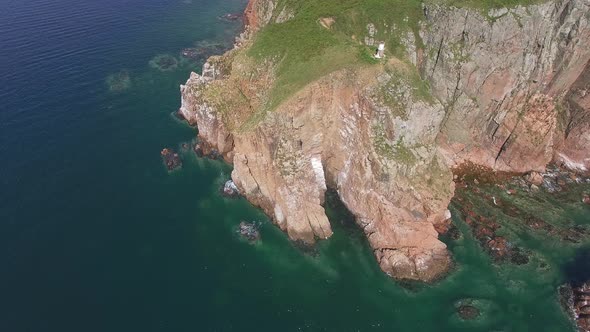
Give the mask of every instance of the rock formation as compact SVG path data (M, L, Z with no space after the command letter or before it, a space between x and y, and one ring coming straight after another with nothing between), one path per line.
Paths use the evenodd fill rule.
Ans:
M549 1L548 3L533 6L491 11L488 15L494 19L490 24L481 14L467 9L453 9L436 6L426 7L426 27L422 30L426 54L418 64L423 75L430 81L434 95L445 105L447 112L439 140L448 159L453 163L469 160L498 170L523 172L531 170L542 170L555 154L583 168L584 161L579 159L590 154L590 145L586 144L587 136L581 142L578 134L587 125L571 119L577 115L575 111L564 121L565 114L560 114L558 102L570 89L588 63L590 51L589 2L585 1ZM567 130L575 135L559 149L554 149L554 145L565 129L560 121L572 123L573 128Z
M366 235L382 270L395 278L431 281L443 275L451 265L451 258L435 227L451 218L447 207L454 191L451 167L468 160L498 170L521 172L541 169L554 158L580 170L587 170L589 164L587 78L582 74L590 58L589 3L581 0L568 0L488 12L426 4L418 38L410 33L402 41L407 51L407 59L390 58L378 64L337 69L307 84L272 110L266 108L277 73L277 62L271 59L256 61L247 52L257 31L270 23L286 22L293 17L294 11L271 0L251 0L244 14L248 27L236 43L236 49L209 59L200 75L193 73L185 85L181 86L182 100L180 112L191 124L196 124L205 150L214 148L235 167L231 177L242 194L251 202L263 209L290 238L310 244L330 236L332 231L322 205L327 188L335 189Z
M590 332L590 282L583 282L585 283L567 284L560 288L560 293L562 304L576 325L578 331L583 332Z

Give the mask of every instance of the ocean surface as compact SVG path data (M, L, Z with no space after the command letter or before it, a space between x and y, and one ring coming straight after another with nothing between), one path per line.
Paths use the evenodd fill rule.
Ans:
M298 250L261 212L242 199L225 199L218 190L231 173L231 166L218 161L198 159L189 151L182 151L181 144L193 140L197 132L171 115L179 106L179 87L193 71L200 71L202 61L181 60L180 51L188 46L219 50L230 46L242 23L219 20L221 14L242 12L246 0L0 0L0 267L0 332L28 331L370 331L571 331L575 330L558 303L557 287L569 278L565 266L577 266L574 260L586 242L570 246L514 230L526 244L544 254L542 269L532 263L522 266L495 264L481 248L453 207L454 221L463 235L448 243L457 265L449 277L433 285L404 284L391 280L380 271L365 240L344 208L331 196L326 208L336 231L332 239L321 242L313 252ZM565 205L551 198L539 201L548 218L566 219L573 224L590 225L590 210L580 204ZM252 245L235 234L240 220L261 222L262 241ZM168 146L182 152L183 169L168 173L161 160L160 150ZM482 314L477 320L460 320L455 308L462 301L478 304ZM173 67L162 70L153 65L162 54L176 59ZM563 198L569 202L580 201L575 193Z

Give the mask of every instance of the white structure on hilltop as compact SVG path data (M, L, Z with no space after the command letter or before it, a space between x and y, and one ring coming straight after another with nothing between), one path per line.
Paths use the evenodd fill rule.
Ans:
M385 44L386 43L380 42L378 46L378 48L374 56L375 58L379 59L384 58L384 54Z

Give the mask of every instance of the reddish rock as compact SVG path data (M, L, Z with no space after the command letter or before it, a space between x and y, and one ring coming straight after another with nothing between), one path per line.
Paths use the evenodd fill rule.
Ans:
M179 155L172 150L167 148L164 148L161 152L162 160L163 158L164 163L169 171L171 171L181 167L182 166L182 162Z
M540 173L536 172L531 172L526 176L526 180L531 183L537 186L538 186L542 185L543 181L543 177Z
M440 235L447 234L452 225L452 222L450 218L446 219L445 219L442 221L434 224L434 227L435 229Z

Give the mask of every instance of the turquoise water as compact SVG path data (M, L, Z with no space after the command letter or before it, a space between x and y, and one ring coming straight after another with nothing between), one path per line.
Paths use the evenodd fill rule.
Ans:
M199 43L231 45L232 37L241 29L240 23L217 20L218 15L242 11L246 0L138 1L4 0L0 18L0 264L0 331L504 331L574 331L557 302L556 287L566 279L563 267L585 243L570 245L544 238L527 237L527 231L512 232L541 254L550 267L539 270L538 265L495 264L479 246L453 206L454 220L464 236L448 242L458 265L450 276L434 286L403 284L390 280L380 271L362 235L336 199L329 198L328 212L336 231L332 239L320 243L315 252L305 253L294 247L265 216L242 199L228 201L217 192L232 170L219 161L199 160L189 152L182 152L184 168L168 174L158 153L165 147L180 149L180 143L193 140L196 132L170 115L179 107L179 85L201 64L180 61L179 51ZM590 224L588 208L576 203L565 206L560 202L580 201L574 194L551 203L541 202L550 219ZM261 221L262 242L252 245L236 236L235 226L242 220ZM455 315L455 304L462 299L473 299L483 312L477 321L463 321ZM160 54L177 58L177 67L162 72L149 63Z

